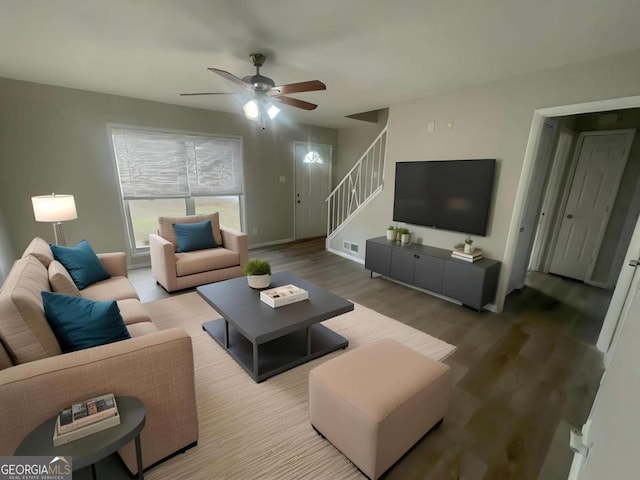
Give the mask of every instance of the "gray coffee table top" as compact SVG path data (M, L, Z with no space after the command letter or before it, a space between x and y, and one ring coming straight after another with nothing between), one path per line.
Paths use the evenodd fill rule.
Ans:
M269 288L291 284L306 290L309 295L309 299L276 308L271 307L260 300L260 291L249 287L246 276L198 287L198 293L245 337L253 343L261 344L336 316L353 310L353 303L341 297L319 287L289 272L277 272L271 275L271 284Z

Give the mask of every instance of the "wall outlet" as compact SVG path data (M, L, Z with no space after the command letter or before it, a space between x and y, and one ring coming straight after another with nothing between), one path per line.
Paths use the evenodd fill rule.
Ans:
M286 176L281 176L283 175L279 176L279 182L281 183L285 183L286 181Z
M255 235L259 234L258 233L258 229L254 227L252 230L252 234Z
M435 129L435 121L431 121L427 122L427 133L434 133Z

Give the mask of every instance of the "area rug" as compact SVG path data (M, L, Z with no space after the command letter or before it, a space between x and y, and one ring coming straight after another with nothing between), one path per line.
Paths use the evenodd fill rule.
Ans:
M314 367L344 352L340 350L257 384L235 362L201 327L202 322L220 317L197 293L193 292L145 304L156 326L162 329L182 326L192 338L194 347L195 377L199 424L199 437L198 446L167 461L145 474L145 478L151 480L202 479L274 480L301 479L360 479L365 478L345 457L328 442L315 433L308 421L308 373ZM354 311L324 322L326 326L349 339L348 350L386 336L390 337L434 359L443 360L454 351L456 347L355 303Z

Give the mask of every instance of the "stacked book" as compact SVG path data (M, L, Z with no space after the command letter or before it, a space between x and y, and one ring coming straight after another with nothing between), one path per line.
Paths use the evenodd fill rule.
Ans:
M308 299L308 293L307 291L290 284L262 291L261 290L260 297L261 301L274 308Z
M465 253L462 248L454 248L451 254L451 257L462 260L470 262L474 262L484 257L482 255L482 250L477 248L472 251L472 253Z
M53 440L54 446L59 446L86 436L120 424L120 419L115 398L113 394L109 394L94 398L71 406L62 410L58 415L54 431Z

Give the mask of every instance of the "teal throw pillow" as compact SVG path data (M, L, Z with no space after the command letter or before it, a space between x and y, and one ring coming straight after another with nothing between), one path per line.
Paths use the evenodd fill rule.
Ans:
M64 353L93 347L131 338L115 301L93 301L85 298L44 291L40 293L43 300L45 315Z
M55 259L61 263L69 273L78 289L83 289L96 282L110 278L110 276L100 261L87 240L82 240L74 247L67 247L55 245L50 246Z
M215 248L219 246L215 241L212 230L211 221L207 221L185 224L173 224L178 246L177 252L186 252L205 249Z

